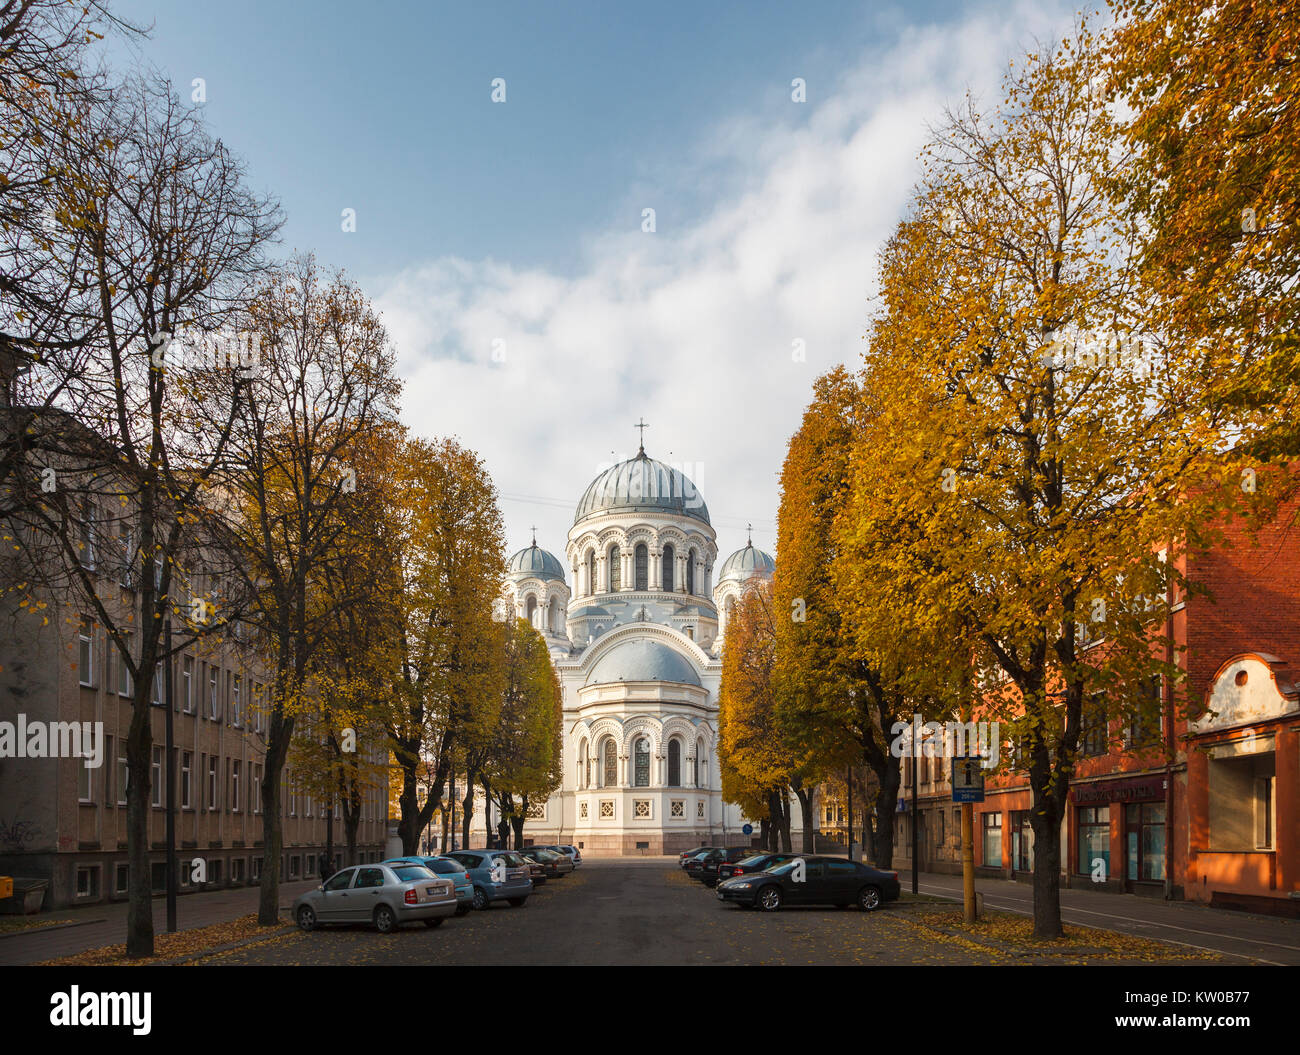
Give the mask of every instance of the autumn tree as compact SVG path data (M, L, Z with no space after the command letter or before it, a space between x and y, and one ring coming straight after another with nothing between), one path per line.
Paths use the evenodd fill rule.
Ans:
M491 804L496 804L502 824L512 829L515 849L523 848L523 836L530 803L546 800L562 783L562 692L543 636L524 619L516 618L497 623L504 677L502 705L488 749L479 771L485 797L485 814Z
M385 329L362 291L341 275L323 276L312 257L304 255L267 272L242 320L256 362L239 370L245 382L229 395L236 417L231 440L233 458L214 476L206 507L226 525L242 577L252 595L250 615L275 669L266 701L267 734L262 796L264 864L258 917L265 925L277 920L282 838L280 797L283 771L299 715L314 710L311 681L326 664L327 646L336 633L339 609L356 601L348 592L322 589L334 566L350 561L354 544L365 544L356 531L356 490L365 442L375 430L395 420L399 384L392 372L394 357Z
M480 457L452 438L432 442L413 438L405 446L393 487L400 514L396 543L399 569L398 658L394 687L388 696L384 727L401 781L398 828L405 853L415 853L421 833L441 806L448 780L466 745L488 740L497 723L503 702L503 668L491 610L500 595L506 562L503 528L494 486Z
M880 491L894 538L873 551L901 624L929 628L957 613L982 695L983 718L1015 722L1033 796L1035 934L1059 936L1060 833L1087 700L1101 723L1124 713L1158 674L1175 692L1182 677L1177 664L1165 662L1164 623L1171 591L1186 588L1169 554L1176 546L1206 542L1213 513L1240 496L1238 468L1224 452L1223 422L1204 410L1196 359L1169 345L1138 266L1134 223L1108 194L1107 175L1126 160L1104 94L1101 50L1082 24L1072 40L1029 56L1012 72L992 119L968 103L936 132L913 208L882 255L882 308L874 321L864 383L885 423L858 464L854 485Z
M839 522L850 504L850 466L862 416L857 381L841 366L815 381L813 399L789 445L783 468L773 612L776 642L775 685L776 713L786 742L798 751L815 754L824 770L840 771L854 764L866 764L876 776L874 814L868 815L875 864L886 869L892 865L894 816L900 780L899 757L891 750L894 721L910 721L916 704L899 679L909 660L906 653L870 656L863 650L845 614L854 601L850 593L836 587L835 570L842 558Z
M1120 194L1139 220L1145 280L1161 298L1164 324L1181 344L1180 354L1200 360L1207 399L1229 410L1243 440L1263 460L1300 454L1300 234L1300 79L1296 73L1300 36L1300 6L1292 0L1271 3L1237 0L1113 0L1118 23L1110 53L1111 87L1134 116L1121 128L1130 156L1114 171Z

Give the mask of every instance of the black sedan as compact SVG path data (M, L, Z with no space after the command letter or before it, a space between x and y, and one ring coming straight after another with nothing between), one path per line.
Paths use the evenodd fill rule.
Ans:
M878 870L867 865L842 858L810 856L793 859L768 871L745 874L721 881L716 888L718 899L774 912L786 905L808 905L823 904L841 906L856 904L865 911L873 911L885 902L899 899L900 889L897 873Z
M722 880L743 874L768 870L795 858L806 855L794 852L783 852L777 853L763 852L755 853L751 852L750 855L730 863L723 862L718 865L718 879Z
M706 855L702 855L698 870L690 873L693 877L698 879L709 887L715 886L719 880L719 870L721 866L728 865L753 855L753 847L730 847L725 849L713 851Z

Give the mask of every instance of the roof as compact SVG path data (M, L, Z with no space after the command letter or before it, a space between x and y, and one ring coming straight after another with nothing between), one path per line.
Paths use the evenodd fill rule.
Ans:
M585 680L585 685L608 684L620 682L659 681L701 686L699 677L690 661L675 649L656 641L640 639L619 642L596 660Z
M642 451L635 457L619 463L601 473L587 488L579 502L574 517L574 524L589 516L611 512L640 512L671 513L693 518L711 526L707 506L695 485L681 471L648 456Z

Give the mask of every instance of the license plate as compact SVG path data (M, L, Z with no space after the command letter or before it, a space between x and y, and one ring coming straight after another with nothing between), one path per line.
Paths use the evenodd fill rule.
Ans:
M437 892L436 888L432 887L428 887L425 891L427 895L434 896Z

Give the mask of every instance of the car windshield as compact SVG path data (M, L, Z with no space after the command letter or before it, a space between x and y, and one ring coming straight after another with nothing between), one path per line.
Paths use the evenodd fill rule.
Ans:
M443 858L435 858L424 861L425 866L435 873L442 874L456 874L463 873L467 870L459 862Z
M394 866L392 870L402 882L433 878L434 874L431 870L423 865L405 864Z
M766 869L767 872L778 875L784 875L793 869L796 863L795 861L786 861Z
M743 866L754 864L756 864L763 860L766 855L758 854L760 855L752 855L743 858L737 863Z
M519 867L527 865L525 860L517 854L510 852L508 853L503 853L499 855L506 863L510 867Z

